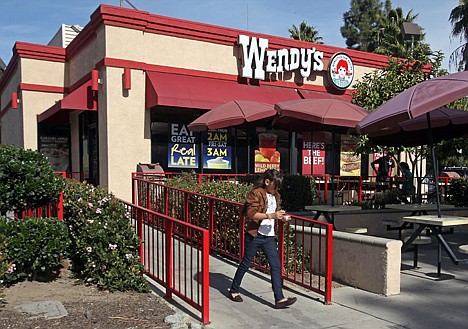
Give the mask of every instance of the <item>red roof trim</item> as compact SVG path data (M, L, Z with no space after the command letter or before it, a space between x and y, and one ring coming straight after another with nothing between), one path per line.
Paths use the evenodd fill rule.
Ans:
M20 90L35 91L39 92L56 93L64 93L68 92L68 88L67 88L56 86L41 85L37 84L20 83L19 88Z

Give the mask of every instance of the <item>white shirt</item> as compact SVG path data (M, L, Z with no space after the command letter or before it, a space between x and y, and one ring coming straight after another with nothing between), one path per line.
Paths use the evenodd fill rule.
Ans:
M273 219L263 219L260 224L258 231L259 234L266 236L274 236L275 234L275 220ZM267 200L268 202L267 209L266 213L272 213L276 212L276 199L274 195L269 193L267 193Z

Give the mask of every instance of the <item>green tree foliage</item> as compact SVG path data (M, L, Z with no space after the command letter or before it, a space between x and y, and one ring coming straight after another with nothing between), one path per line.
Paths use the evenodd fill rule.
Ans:
M421 35L417 38L405 38L402 29L403 23L413 23L418 16L418 14L413 14L412 9L405 15L401 6L394 9L386 9L383 14L379 22L379 26L377 31L378 35L378 45L374 52L400 58L414 59L425 63L429 61L429 57L432 52L429 45L423 41L425 36L421 28Z
M468 0L460 0L459 5L452 10L449 17L449 20L452 25L452 30L451 35L455 38L459 38L461 42L465 42L464 44L455 49L455 51L451 54L449 64L455 66L459 71L464 70L468 70L468 49L467 45L468 39Z
M323 44L324 43L320 40L324 39L320 36L319 37L319 32L317 31L315 26L309 26L306 21L303 21L299 26L299 28L296 26L294 24L292 28L288 30L290 34L290 37L296 40L311 42L319 44Z
M358 50L369 52L373 52L378 46L378 36L377 32L379 28L379 23L383 14L383 3L378 0L351 0L350 6L350 10L343 14L344 26L341 27L341 34L346 40L346 44L348 48ZM390 1L386 0L386 7L390 7Z
M354 84L354 90L352 93L352 102L370 111L374 110L388 100L410 87L426 79L428 75L423 69L425 63L417 62L411 63L407 60L400 60L390 57L388 66L378 70L365 74L363 78Z

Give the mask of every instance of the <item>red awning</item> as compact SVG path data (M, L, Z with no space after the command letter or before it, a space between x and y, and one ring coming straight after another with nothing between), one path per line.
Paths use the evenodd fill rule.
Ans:
M336 99L350 102L352 98L351 95L341 94L342 95L333 94L325 92L307 90L303 90L299 89L298 91L302 98L307 99Z
M204 109L208 110L234 100L242 100L262 102L270 104L274 104L281 101L301 99L295 89L265 86L255 86L242 84L232 81L190 76L148 71L146 83L146 107L150 108L157 105L177 107Z
M91 80L89 80L83 84L54 105L42 113L38 115L38 122L51 122L60 123L69 121L69 113L71 110L88 111L97 111L97 103L95 98L91 89Z

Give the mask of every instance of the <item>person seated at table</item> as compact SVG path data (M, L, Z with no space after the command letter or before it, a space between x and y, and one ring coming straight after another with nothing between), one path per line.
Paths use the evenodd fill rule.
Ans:
M377 180L376 193L386 189L386 185L389 183L389 179L392 175L392 170L395 166L394 155L392 151L387 151L385 156L379 158L371 162L371 166L376 174L376 182ZM378 166L376 169L376 164Z
M402 195L400 199L400 200L406 204L410 203L410 202L407 197L411 197L413 194L413 176L410 170L408 163L404 162L399 162L401 163L397 163L402 175L402 188L399 190Z

